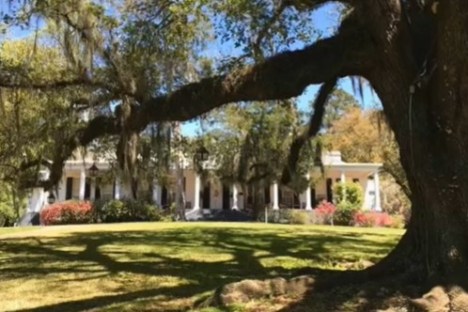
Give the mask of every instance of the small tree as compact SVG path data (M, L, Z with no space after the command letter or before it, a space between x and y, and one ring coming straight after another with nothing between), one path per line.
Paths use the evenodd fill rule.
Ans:
M362 207L363 201L363 191L360 185L356 183L347 182L343 183L339 183L334 186L335 202L337 205L337 210L334 217L335 224L346 225L350 225L354 217L355 213L359 211Z
M359 209L362 207L364 197L362 188L359 184L350 182L343 182L345 183L340 182L334 186L335 202L338 204L346 202Z

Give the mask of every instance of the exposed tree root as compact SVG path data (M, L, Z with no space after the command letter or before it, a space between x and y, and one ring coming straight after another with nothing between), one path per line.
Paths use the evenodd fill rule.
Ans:
M293 302L283 311L303 311L318 298L326 302L326 308L330 311L411 311L468 311L468 295L463 287L466 274L462 274L458 276L428 275L423 261L411 241L411 234L404 236L396 248L385 258L377 264L362 270L349 270L345 271L314 269L306 269L298 272L299 276L290 279L278 278L263 280L245 280L225 285L216 290L213 296L203 303L202 306L219 306L242 305L257 300L274 300L274 298L289 297ZM335 299L335 293L343 294Z

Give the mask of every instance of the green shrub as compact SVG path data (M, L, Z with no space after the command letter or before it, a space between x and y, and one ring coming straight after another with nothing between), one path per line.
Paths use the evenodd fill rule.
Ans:
M14 209L9 205L4 205L3 203L1 204L0 205L0 227L9 226L13 224L15 222L16 216Z
M390 226L392 228L396 228L401 229L405 228L406 224L406 220L404 215L392 215L393 222L392 223Z
M335 224L340 225L352 225L354 220L354 215L361 210L364 198L362 189L359 184L350 182L344 183L339 183L334 186L335 202L337 203L336 208L337 208L333 218Z
M354 220L354 215L358 212L360 211L360 207L346 201L345 201L338 203L336 211L333 218L334 222L334 224L341 225L352 225Z
M289 223L292 224L310 224L310 217L312 213L302 210L293 210L290 212L290 216Z
M343 202L346 202L356 207L361 208L363 204L364 194L361 186L357 183L349 182L339 183L335 184L334 189L335 199L335 203L339 204Z
M112 200L108 201L100 201L95 203L96 219L100 222L108 223L119 222L146 221L160 221L162 218L162 210L159 208L144 201L138 200Z
M22 215L25 210L27 206L27 196L21 192L14 192L12 186L6 183L0 182L0 227L7 226L13 226L18 219L18 217Z
M267 209L267 222L270 223L276 223L287 224L289 223L289 219L290 209L283 209L273 210L271 207ZM257 220L260 222L265 222L265 210L264 210L259 213Z

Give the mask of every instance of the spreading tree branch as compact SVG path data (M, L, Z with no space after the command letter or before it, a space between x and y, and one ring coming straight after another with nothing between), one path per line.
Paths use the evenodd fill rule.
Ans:
M13 89L23 89L47 91L63 89L71 87L85 86L96 87L101 87L104 85L100 83L92 81L86 78L79 78L68 80L64 80L54 81L39 83L30 82L26 81L22 82L12 81L17 79L4 78L0 78L0 87L4 88Z
M285 3L286 5L294 7L298 10L312 10L316 9L325 4L328 3L333 2L329 0L286 0ZM341 0L337 2L339 2L347 4L352 4L356 2L358 0Z
M281 182L286 185L290 183L294 174L297 170L297 165L302 147L312 138L316 136L322 125L323 118L325 111L325 107L330 95L336 86L337 81L336 77L326 82L322 85L314 102L314 110L307 129L292 142L286 166L283 170Z
M261 101L285 99L300 95L309 85L322 83L334 78L352 75L363 75L368 65L372 55L371 45L365 31L358 27L351 27L351 29L342 29L337 36L321 40L301 50L285 52L272 57L257 65L233 72L227 75L207 78L195 83L191 83L168 95L153 98L142 103L139 111L133 116L134 124L143 128L151 122L168 121L184 121L192 119L224 104L243 101Z
M363 75L369 65L373 51L371 42L363 29L353 24L348 24L352 27L342 27L336 36L321 40L301 50L284 52L270 58L259 64L221 76L207 78L195 83L191 83L168 95L151 98L133 109L128 119L125 126L134 131L142 131L151 123L167 121L186 121L206 113L211 110L228 103L244 101L260 101L286 99L300 95L308 85L334 80L338 77L353 75ZM78 131L69 141L66 147L60 149L53 161L50 185L57 183L61 176L63 165L75 148L81 145L86 145L95 139L107 135L114 135L119 134L122 128L120 117L116 116L100 116L94 119L84 128Z

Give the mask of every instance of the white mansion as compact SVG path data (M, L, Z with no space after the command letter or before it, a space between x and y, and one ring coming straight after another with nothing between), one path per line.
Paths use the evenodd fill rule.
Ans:
M271 205L272 209L293 208L311 210L322 200L333 201L333 183L349 181L360 184L364 192L364 200L363 209L381 211L379 184L379 170L382 165L377 163L349 163L342 161L340 152L329 152L322 155L323 170L317 167L311 169L307 177L314 182L301 194L297 194L288 188L275 183L265 189L264 196L264 202ZM86 156L68 160L65 165L62 178L57 189L55 201L77 200L116 199L130 197L130 188L118 179L105 182L88 175L91 167L102 172L110 171L110 163L104 160L98 161ZM187 210L208 209L236 209L241 210L249 208L251 201L248 190L237 184L227 185L218 180L203 183L200 177L189 162L184 163L184 187ZM48 204L49 194L40 188L36 188L31 195L28 212L37 213ZM153 199L156 205L164 207L168 206L170 198L168 189L164 186L153 185Z

